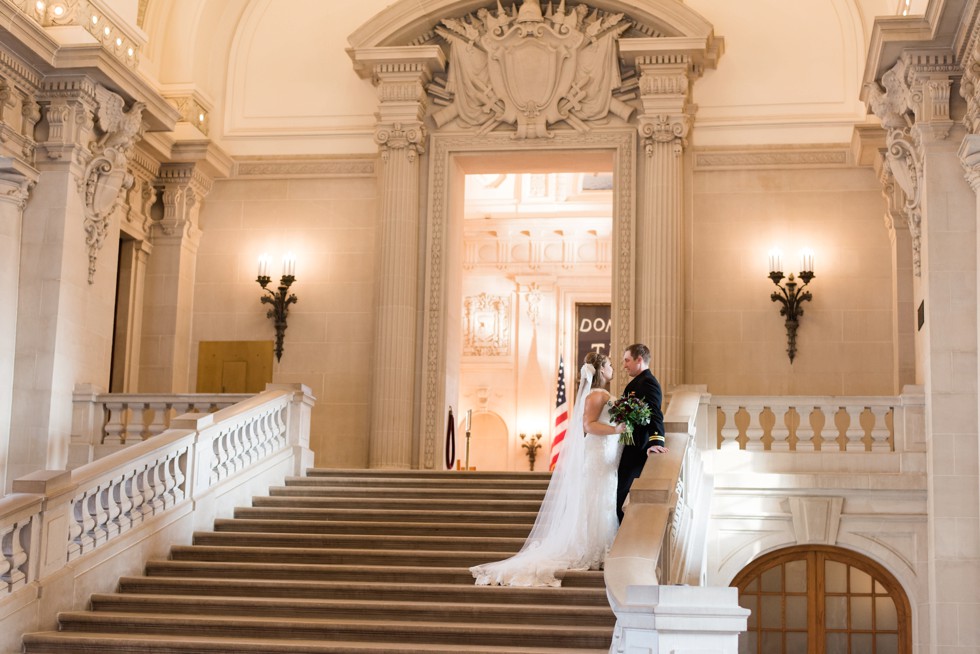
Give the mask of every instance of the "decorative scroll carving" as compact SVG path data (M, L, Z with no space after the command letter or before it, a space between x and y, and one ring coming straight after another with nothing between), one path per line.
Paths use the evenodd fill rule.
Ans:
M127 166L133 146L143 133L142 114L145 104L136 101L128 111L124 111L124 99L101 86L96 86L97 114L96 140L91 146L92 157L86 166L80 182L83 192L85 208L84 226L89 256L88 283L93 284L98 252L103 245L108 225L108 217L114 209L121 192L131 188L134 180Z
M638 130L643 141L645 154L649 157L653 156L654 148L657 143L667 144L674 143L673 154L678 157L686 146L686 136L691 125L692 120L690 116L678 116L659 115L649 118L641 118Z
M507 356L511 353L510 338L510 299L504 296L496 296L482 293L478 296L467 297L464 301L464 347L463 354L467 356Z
M895 66L882 75L881 81L883 89L873 82L866 85L870 109L880 120L887 133L886 138L885 167L903 193L905 201L904 207L912 237L913 251L913 268L915 276L921 276L921 228L921 195L922 175L921 156L917 133L913 131L914 121L912 115L912 92L906 80L907 62L901 58Z
M542 290L538 283L532 282L527 286L527 290L525 295L527 306L527 312L529 321L536 327L540 321Z
M613 95L623 85L617 53L617 40L633 24L620 13L610 14L581 4L565 12L564 0L556 9L550 4L544 14L538 0L524 0L516 13L508 13L499 6L496 13L485 8L459 19L446 18L435 30L451 47L447 79L430 84L429 91L439 103L449 105L432 116L439 128L453 120L484 134L503 124L516 127L515 139L550 137L549 126L563 121L582 133L590 130L588 122L604 119L611 113L627 121L634 109Z

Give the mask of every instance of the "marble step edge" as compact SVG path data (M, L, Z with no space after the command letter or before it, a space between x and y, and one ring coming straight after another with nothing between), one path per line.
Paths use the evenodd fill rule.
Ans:
M570 651L580 654L607 654L608 649L580 649L514 646L473 646L461 644L408 644L389 642L374 642L265 639L248 639L223 637L145 636L75 632L39 632L25 636L25 654L105 654L108 645L114 654L174 654L178 653L187 654L318 654L566 654ZM70 651L63 647L70 646Z

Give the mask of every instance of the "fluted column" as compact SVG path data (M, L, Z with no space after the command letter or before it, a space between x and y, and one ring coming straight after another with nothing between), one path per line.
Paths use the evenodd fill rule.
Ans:
M375 133L382 161L380 175L379 255L380 265L376 286L375 351L372 415L369 448L369 465L373 468L410 468L412 463L413 433L416 420L415 401L420 246L419 239L419 187L421 156L425 151L426 131L423 123L426 107L424 84L429 80L428 70L422 63L382 64L376 66L375 73L380 101L379 121Z
M11 420L16 344L18 285L23 210L28 200L30 180L14 169L12 160L0 156L0 278L6 282L0 286L0 306L5 307L0 313L0 460L7 461L11 432ZM0 495L6 486L6 463L0 465Z
M668 388L684 381L684 299L685 295L684 256L684 149L692 118L688 103L688 94L694 68L690 58L684 55L663 54L637 58L643 109L638 126L643 152L635 244L636 268L636 338L651 348L651 368L664 387Z

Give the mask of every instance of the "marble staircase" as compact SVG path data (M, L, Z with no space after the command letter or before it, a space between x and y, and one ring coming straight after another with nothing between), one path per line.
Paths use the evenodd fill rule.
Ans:
M25 654L297 653L312 654L419 654L431 652L556 654L608 652L615 622L601 572L568 572L560 588L475 587L468 566L502 558L518 550L531 526L548 481L547 473L384 471L347 471L314 469L236 510L233 518L216 520L213 531L195 533L193 544L172 547L169 559L148 561L143 576L120 578L116 592L92 595L89 610L59 613L59 630L25 635Z

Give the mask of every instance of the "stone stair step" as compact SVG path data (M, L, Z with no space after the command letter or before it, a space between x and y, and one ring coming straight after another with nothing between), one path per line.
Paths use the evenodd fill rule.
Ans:
M119 593L235 597L252 597L307 599L369 599L383 597L392 601L438 601L451 596L455 601L466 602L512 604L548 604L554 606L580 605L607 606L605 588L577 588L564 586L557 588L515 587L511 588L479 586L463 583L401 583L381 581L361 582L319 581L285 581L277 577L271 579L200 577L124 577L119 580Z
M321 640L382 641L403 643L470 644L476 645L587 648L607 647L610 640L611 628L573 625L459 623L452 621L380 621L313 619L278 617L271 619L242 616L171 615L96 611L80 612L60 613L59 620L62 631L78 631L179 636L208 636Z
M285 618L328 620L384 620L407 622L441 622L450 616L454 623L524 622L539 625L569 625L613 628L616 619L609 606L568 606L516 604L467 603L456 601L451 593L438 602L379 599L369 600L221 597L170 595L144 595L116 593L91 595L91 609L98 612L204 615L212 617L225 616L246 616L258 618Z
M499 537L387 535L247 532L215 531L211 532L194 532L193 544L205 546L218 546L231 545L239 547L252 547L378 550L399 550L417 552L518 552L527 536L506 538Z
M255 519L235 518L215 520L214 527L216 531L225 532L297 533L318 534L383 535L399 536L422 535L449 537L495 537L526 538L531 526L524 524L489 524L454 522L449 523L435 522L409 522L333 521L301 519Z
M422 566L395 566L324 564L301 564L277 562L185 560L173 559L147 562L145 571L148 576L212 577L243 579L275 579L287 581L301 580L312 581L341 581L362 582L382 578L392 582L403 583L441 584L464 583L472 584L473 577L466 567Z
M365 521L394 520L401 523L410 522L428 522L437 521L442 523L463 522L470 524L525 524L529 529L536 519L537 511L478 511L394 510L386 508L371 509L354 507L340 508L330 506L314 507L271 506L236 507L234 514L235 518L264 518L290 520L351 521Z
M549 478L517 479L482 479L458 477L434 478L397 476L399 477L369 477L365 475L345 476L299 477L293 476L284 479L285 486L312 487L336 485L350 487L383 487L389 485L395 485L406 488L447 489L498 489L535 490L546 491Z
M343 485L329 486L272 486L269 490L269 496L314 497L328 497L377 499L424 500L428 502L438 500L485 504L486 502L495 500L512 501L516 500L540 503L546 491L542 489L480 489L458 488L421 488L397 486L359 487L351 487Z
M406 510L453 511L518 511L537 512L541 500L505 500L501 499L484 501L480 499L472 500L445 498L414 498L356 497L321 497L282 495L271 496L253 497L253 506L320 507L386 508L393 511Z
M178 560L234 561L247 562L361 565L379 565L394 564L420 566L459 567L467 568L482 563L499 560L512 556L518 550L506 551L451 552L402 550L394 549L380 550L271 547L246 547L192 545L171 547L171 557Z
M306 477L313 478L347 477L352 476L368 479L399 479L462 480L534 480L548 482L551 476L551 472L509 471L468 471L400 470L380 470L311 468L306 471Z
M337 641L329 643L307 640L250 639L211 637L165 636L85 633L81 632L42 632L25 636L25 654L104 654L108 651L118 654L518 654L568 654L571 650L577 654L607 654L607 647L593 649L514 646L475 646L463 644L440 645L427 643L419 645L385 642L380 643Z

